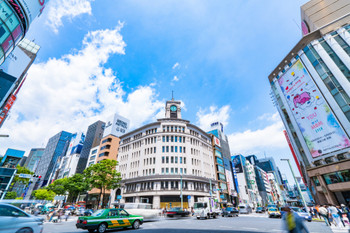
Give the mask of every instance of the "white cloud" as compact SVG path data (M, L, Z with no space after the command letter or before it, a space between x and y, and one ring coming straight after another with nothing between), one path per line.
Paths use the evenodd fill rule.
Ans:
M48 5L48 21L47 23L52 29L55 33L58 33L58 28L62 26L63 24L61 19L65 17L71 20L76 17L82 14L87 14L91 15L91 2L95 0L57 0L55 1L51 1Z
M283 123L279 117L278 113L273 114L265 114L257 118L260 120L266 120L271 121L271 124L261 129L255 130L247 130L243 132L236 132L229 135L228 136L230 147L231 152L233 153L250 154L259 153L262 151L269 151L273 149L281 149L287 147L287 143L285 137L283 133L284 127Z
M172 81L179 81L179 78L176 76L175 75Z
M210 106L209 109L200 109L197 113L197 121L200 128L206 131L210 129L210 124L216 121L220 121L225 127L228 123L229 118L230 106L226 105L218 109L218 107L216 106Z
M74 132L81 130L85 131L90 124L98 120L106 121L109 116L116 112L130 119L132 127L137 127L152 119L164 106L163 102L157 100L157 94L152 86L139 86L133 92L126 94L121 83L116 77L112 69L104 67L109 57L115 54L124 54L126 45L120 33L121 23L113 30L101 30L89 32L84 38L82 48L73 54L69 54L59 58L52 58L47 61L35 64L30 68L27 79L18 95L18 101L14 104L11 114L11 118L4 123L1 134L9 134L11 138L1 139L0 153L4 152L6 148L11 147L27 150L31 148L46 145L48 138L63 130Z
M179 67L180 64L177 62L173 65L172 69L177 69L175 68Z

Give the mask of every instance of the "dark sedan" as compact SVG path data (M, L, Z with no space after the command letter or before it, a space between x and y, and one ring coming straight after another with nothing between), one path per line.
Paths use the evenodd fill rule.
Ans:
M237 216L238 218L239 210L237 208L233 207L228 207L222 210L222 217L228 216L226 217L232 217Z
M186 210L184 210L179 207L175 207L173 208L172 208L166 212L166 216L169 217L181 216L182 217L189 216L190 214L190 212Z
M265 213L265 211L266 211L264 207L257 207L256 212L257 213Z

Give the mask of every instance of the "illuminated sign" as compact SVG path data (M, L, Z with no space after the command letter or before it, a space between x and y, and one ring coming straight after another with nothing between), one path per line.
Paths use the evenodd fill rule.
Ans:
M217 146L221 147L220 140L216 137L214 135L214 142L216 146L217 144Z

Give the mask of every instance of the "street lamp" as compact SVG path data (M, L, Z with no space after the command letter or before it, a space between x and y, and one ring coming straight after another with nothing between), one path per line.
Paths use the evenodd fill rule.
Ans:
M303 196L298 182L297 181L293 170L289 159L281 159L281 161L287 161L289 165L291 171L294 179L297 186L297 188L299 192L301 197L306 211L307 211L307 205L305 200Z

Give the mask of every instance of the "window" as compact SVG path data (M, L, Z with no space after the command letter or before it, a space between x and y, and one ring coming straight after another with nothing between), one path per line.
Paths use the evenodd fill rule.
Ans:
M188 169L184 168L184 174L187 174L187 170Z
M174 152L174 146L171 146L171 152Z
M164 174L164 168L161 169L162 174Z
M184 159L184 164L186 164L186 157L182 158Z
M186 147L183 147L183 153L186 153Z
M312 177L314 182L316 186L320 186L320 183L317 177Z
M169 172L169 168L166 168L166 174L170 173ZM166 184L166 186L167 186L167 185Z
M224 166L223 161L222 159L217 157L216 160L217 163L223 166Z
M180 157L180 164L182 164L182 157Z
M175 173L174 172L174 168L171 168L171 174Z
M175 152L179 151L177 150L178 148L176 145L175 148Z
M166 146L166 152L169 152L169 146Z
M175 174L179 173L178 172L178 168L175 168Z
M153 152L156 153L156 148L155 146Z
M155 156L153 159L153 164L155 164Z
M171 137L171 142L175 141L174 140L174 137L172 135Z
M185 143L185 137L183 137L183 143Z
M164 143L165 141L165 136L162 137L163 141Z
M128 213L124 210L122 209L121 211L120 209L118 210L120 218L122 216L128 216Z
M166 157L162 156L162 163L165 163L165 158Z
M171 159L171 163L174 163L174 157L172 155Z
M178 163L178 157L175 157L175 163Z
M0 216L15 217L28 217L28 215L21 211L10 206L0 206Z
M169 136L166 136L166 142L169 142Z
M169 163L169 157L167 155L166 159L166 163Z
M183 174L183 168L180 168L180 174Z
M175 136L175 142L177 142L177 136Z
M111 210L108 212L108 216L113 217L117 216L118 213L117 210Z
M165 146L162 146L162 151L164 154L165 150Z
M180 135L179 140L180 144L182 141L182 137Z

